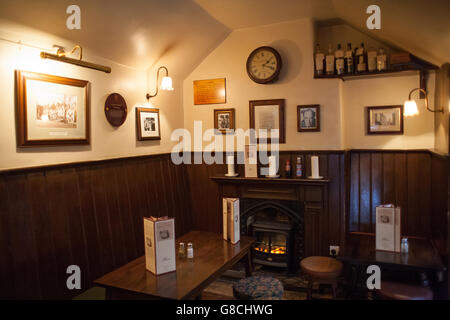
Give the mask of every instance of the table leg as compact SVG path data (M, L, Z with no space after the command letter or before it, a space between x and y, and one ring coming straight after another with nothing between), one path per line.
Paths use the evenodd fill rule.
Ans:
M245 269L246 277L250 277L252 274L253 268L252 261L251 250L249 249L246 256L247 256L246 261Z

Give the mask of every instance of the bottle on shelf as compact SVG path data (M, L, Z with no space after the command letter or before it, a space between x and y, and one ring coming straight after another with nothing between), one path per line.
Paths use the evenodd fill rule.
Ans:
M315 61L315 71L316 75L323 75L324 73L324 66L325 56L323 52L321 51L319 42L316 44Z
M366 72L367 68L366 59L366 52L364 47L364 43L361 43L361 46L357 48L355 52L356 64L356 73L362 73Z
M344 52L341 47L341 43L337 45L337 49L335 52L335 58L336 74L339 75L343 75L344 73L345 68L344 57Z
M286 160L285 169L285 176L286 178L290 178L291 176L291 167L290 160Z
M354 72L354 56L351 43L348 43L347 45L347 49L345 52L344 58L345 66L345 73L348 74L353 74Z
M298 178L302 178L303 176L304 169L303 164L302 156L298 156L297 158L296 167L296 177Z
M371 47L367 52L367 67L369 72L373 72L377 70L377 52L375 48Z
M377 57L377 70L380 71L386 71L387 69L387 56L384 51L384 48L380 48Z
M332 50L332 46L330 42L328 52L325 59L326 61L326 74L329 75L334 75L335 67L335 63L334 65L335 59L335 57Z

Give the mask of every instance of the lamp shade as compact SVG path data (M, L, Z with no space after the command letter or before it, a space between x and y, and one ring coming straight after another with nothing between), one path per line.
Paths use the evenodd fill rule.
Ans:
M163 78L161 82L161 86L160 89L163 90L171 91L174 90L172 86L172 78L167 76L163 77Z
M413 100L406 100L404 104L404 116L414 116L419 114L418 108L416 102Z

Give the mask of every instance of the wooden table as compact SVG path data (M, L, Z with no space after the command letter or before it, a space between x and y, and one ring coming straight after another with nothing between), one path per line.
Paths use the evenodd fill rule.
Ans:
M177 258L176 272L156 276L145 269L145 255L97 279L95 283L106 288L106 299L176 299L181 300L198 298L203 290L226 270L230 268L242 258L247 257L246 274L251 275L252 268L251 261L251 248L255 240L251 237L241 236L241 241L235 245L223 240L222 234L197 231L193 231L177 239L177 249L180 242L193 243L194 253L194 259L183 259Z
M423 285L429 285L429 280L428 275L432 273L436 275L437 281L443 281L443 274L446 269L436 249L429 240L413 238L408 238L409 248L408 253L400 253L381 251L375 250L375 238L374 234L360 234L356 235L350 235L338 256L337 259L356 267L352 286L356 288L356 284L363 274L367 275L364 267L371 265L378 265L381 269L401 271L410 271L417 272Z

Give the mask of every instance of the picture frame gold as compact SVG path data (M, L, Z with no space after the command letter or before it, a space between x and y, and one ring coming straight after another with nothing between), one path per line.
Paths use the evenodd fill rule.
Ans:
M90 85L88 81L57 76L19 70L15 70L16 84L16 103L17 143L18 147L49 146L74 145L90 145Z
M235 109L233 108L230 108L226 109L214 109L214 128L218 131L223 134L226 134L234 132L235 128ZM224 119L218 119L221 117L227 117ZM225 124L222 123L225 122Z

